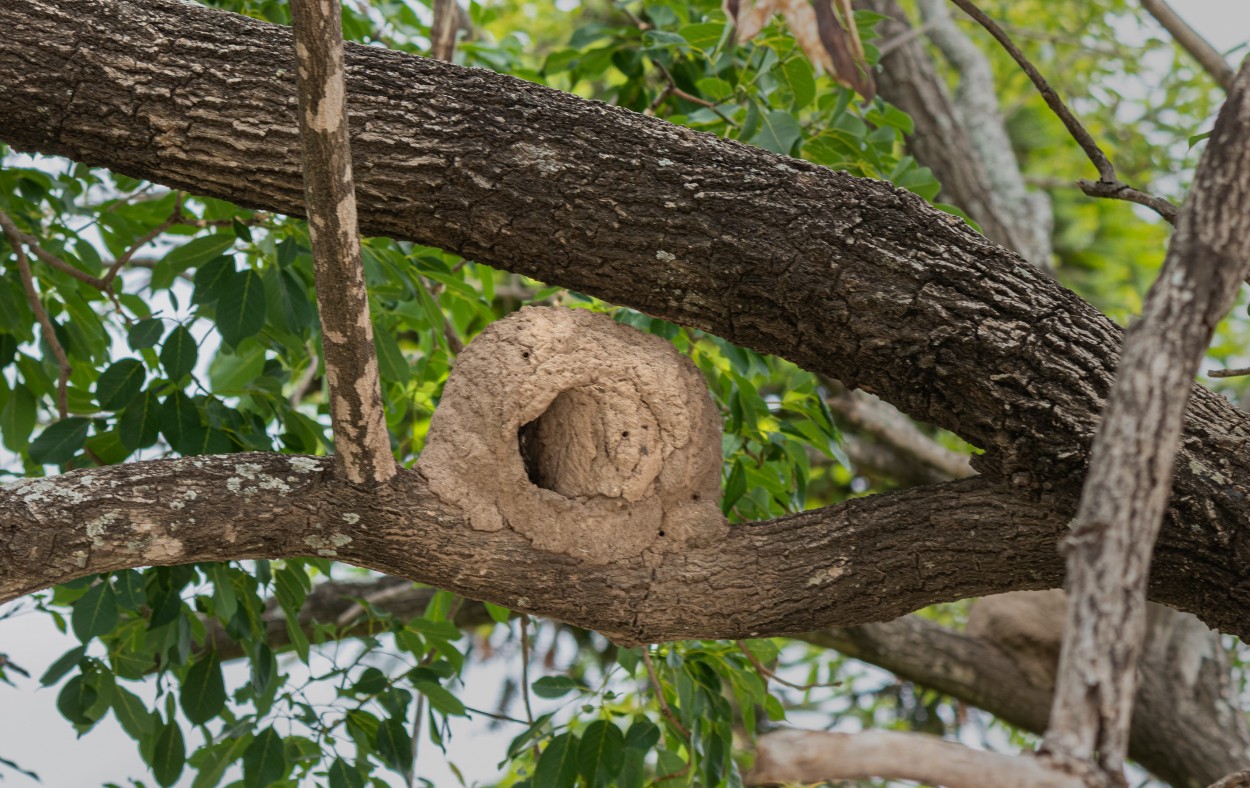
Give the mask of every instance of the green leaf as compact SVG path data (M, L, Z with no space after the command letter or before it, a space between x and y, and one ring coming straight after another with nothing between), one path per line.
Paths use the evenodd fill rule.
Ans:
M203 724L214 718L225 708L226 694L222 671L216 652L211 650L191 665L182 681L180 696L180 700L184 713L189 721L194 724Z
M633 723L625 734L624 743L625 747L645 752L653 748L659 741L661 732L658 726L646 719L640 718Z
M365 783L358 770L351 766L339 756L334 761L330 766L327 773L329 788L364 788Z
M444 687L432 681L419 681L414 684L414 688L428 699L432 708L448 716L466 716L466 710L462 702Z
M30 445L29 438L36 421L36 399L24 384L19 383L14 387L0 412L0 436L5 447L14 452L22 452Z
M250 343L239 353L219 352L214 358L210 367L210 378L214 392L220 394L228 394L240 392L244 389L263 373L265 362L265 350L258 343Z
M194 370L198 357L198 350L197 345L189 330L184 325L180 325L171 331L163 344L160 354L160 361L171 381L177 381Z
M374 327L374 335L381 379L386 383L405 383L411 378L411 372L409 364L403 355L392 332L375 322Z
M0 332L0 370L8 366L15 358L19 342L11 333Z
M119 361L109 366L100 376L96 384L96 398L102 409L110 411L121 410L131 403L141 392L146 375L143 364L139 360L127 358Z
M532 683L532 691L539 697L547 699L556 699L562 697L572 691L580 689L578 683L567 676L558 675L542 677Z
M734 95L734 87L728 82L722 79L714 77L707 77L697 80L696 86L703 97L715 102L723 101Z
M74 603L71 619L72 629L81 642L85 643L94 637L113 631L119 619L119 611L116 594L108 582L98 582Z
M128 450L133 451L153 445L159 436L161 424L160 403L156 394L149 389L127 407L122 413L118 421L118 430L123 444Z
M491 618L497 623L505 623L511 618L511 611L507 608L487 602L484 605Z
M192 788L214 788L219 785L226 770L241 757L251 740L247 737L233 737L209 745L203 746L192 755L189 761L197 770L197 775L192 784Z
M773 73L777 76L779 81L787 88L793 97L792 109L796 112L806 107L814 100L816 93L816 87L814 73L812 67L805 57L792 57L775 69Z
M218 301L224 293L226 284L237 274L233 258L224 256L212 260L198 267L193 279L194 289L191 303L209 305Z
M200 453L206 440L206 429L203 424L200 411L193 400L182 391L176 391L167 397L161 407L161 430L173 449L183 455L192 455Z
M31 460L37 464L44 465L51 464L60 465L70 460L82 446L91 423L88 419L77 417L69 417L56 422L45 429L30 446L29 453Z
M243 340L257 333L263 327L266 311L266 301L263 280L259 273L250 269L236 274L225 283L221 298L217 305L217 325L223 340L231 346L236 347Z
M1191 136L1188 139L1188 147L1191 149L1199 142L1208 138L1212 135L1212 131L1206 132Z
M164 324L162 320L149 318L138 322L128 331L128 344L132 350L137 351L155 346L164 332Z
M412 767L412 740L400 719L390 718L381 723L377 731L374 740L374 745L380 758L390 768L400 774L406 774Z
M77 726L90 726L96 721L87 715L87 710L96 703L97 691L87 681L82 673L71 678L62 689L58 696L56 704L61 715Z
M577 757L579 771L590 786L605 786L610 785L614 777L620 770L623 764L625 738L619 727L606 720L597 720L589 724L582 734Z
M232 233L214 233L193 239L170 251L161 261L161 265L166 267L174 274L202 265L220 256L234 245L236 238Z
M70 670L79 664L86 654L86 645L79 645L69 650L55 661L44 673L40 678L41 685L50 686L56 683Z
M701 23L682 26L677 32L681 38L697 49L710 53L717 49L721 42L726 36L729 26L722 23Z
M798 123L792 115L786 112L778 110L774 110L762 115L759 130L750 141L753 144L768 150L784 155L789 155L794 145L802 137L802 130Z
M151 763L153 774L159 785L168 788L177 781L185 765L185 743L179 726L173 720L161 727L153 746Z
M574 788L578 776L577 761L578 741L574 734L566 732L554 738L541 753L535 770L533 782L534 788Z
M141 741L145 738L151 736L156 730L157 719L146 707L142 700L138 696L122 687L115 687L111 705L115 716L124 731L134 740Z
M248 788L266 788L285 777L287 770L287 762L281 736L270 726L257 735L245 751L243 757L244 785Z

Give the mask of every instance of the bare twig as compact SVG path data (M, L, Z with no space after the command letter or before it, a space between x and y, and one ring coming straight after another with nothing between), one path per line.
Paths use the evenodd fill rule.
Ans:
M9 235L6 227L4 232L15 255L21 280L29 303L41 327L43 338L52 351L57 361L59 373L57 392L58 413L61 418L65 418L68 414L67 388L71 367L65 352L56 335L54 327L41 301L35 286L30 264L19 240Z
M691 734L681 723L673 712L666 700L656 671L648 649L645 646L642 650L642 659L648 674L650 683L655 694L662 713L665 717L684 738L689 739Z
M520 628L522 659L522 694L526 715L526 720L528 724L532 725L534 721L530 696L529 671L530 647L528 628L529 616L522 614L520 618Z
M1191 27L1163 0L1141 0L1142 7L1163 27L1171 34L1175 41L1193 57L1195 61L1227 91L1231 90L1235 74L1221 53Z
M817 682L802 685L791 682L780 676L774 671L765 666L749 649L742 641L736 641L737 645L757 672L766 678L793 689L804 692L818 688L829 688L841 686L843 682L839 681L823 683Z
M1120 181L1110 161L1097 143L1037 69L1025 56L1001 27L969 0L950 0L987 30L1003 47L1031 80L1046 103L1059 119L1098 171L1100 179L1096 182L1082 180L1077 183L1087 195L1130 201L1149 207L1170 223L1176 223L1177 208L1172 203L1130 187Z
M339 1L324 3L313 0L294 0L291 4L297 74L306 205L313 256L335 448L348 480L357 484L384 484L397 474L383 410L377 359L362 264L348 134L344 56Z
M1208 371L1208 376L1214 378L1229 378L1250 375L1250 368L1236 368L1220 370L1214 369Z

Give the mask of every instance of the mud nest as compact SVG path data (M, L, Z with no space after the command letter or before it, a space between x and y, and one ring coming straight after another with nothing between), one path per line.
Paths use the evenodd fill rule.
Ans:
M643 555L652 559L718 538L727 527L720 510L721 420L698 368L666 341L583 310L528 307L491 325L460 354L433 419L419 465L435 495L463 509L474 529L493 531L510 528L530 539L535 547L599 564Z

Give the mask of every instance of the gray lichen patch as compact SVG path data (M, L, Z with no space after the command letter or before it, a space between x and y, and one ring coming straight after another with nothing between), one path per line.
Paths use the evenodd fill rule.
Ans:
M648 554L674 552L721 537L728 527L719 510L721 447L720 418L697 368L668 342L583 310L529 307L491 325L460 354L432 423L419 466L437 496L463 510L474 529L492 531L508 527L528 537L535 547L597 564Z

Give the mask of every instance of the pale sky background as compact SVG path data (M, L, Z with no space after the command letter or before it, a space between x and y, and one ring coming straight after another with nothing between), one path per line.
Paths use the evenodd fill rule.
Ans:
M0 684L0 755L39 773L46 788L85 788L110 782L131 786L131 777L154 785L137 753L136 745L120 729L111 714L86 736L77 741L72 728L54 708L59 686L40 690L36 681L16 677L18 690ZM0 620L0 650L37 678L53 660L78 643L73 637L58 633L47 616L35 613ZM511 738L519 732L514 725L490 732L482 722L457 721L453 726L448 756L469 780L491 780ZM1174 8L1222 52L1250 40L1250 0L1172 0ZM519 662L498 658L487 665L471 667L465 674L466 685L459 693L467 705L493 711L503 677L510 671L519 678ZM440 788L458 784L439 754L428 742L422 745L417 772ZM247 680L243 664L227 666L227 686L233 688ZM16 788L39 785L19 775L9 773L4 784ZM304 669L298 663L287 660L282 669L298 674ZM187 768L179 785L189 787L194 772ZM136 684L125 685L136 692ZM327 666L324 661L313 670ZM150 687L144 697L151 699ZM541 674L535 670L530 680Z

